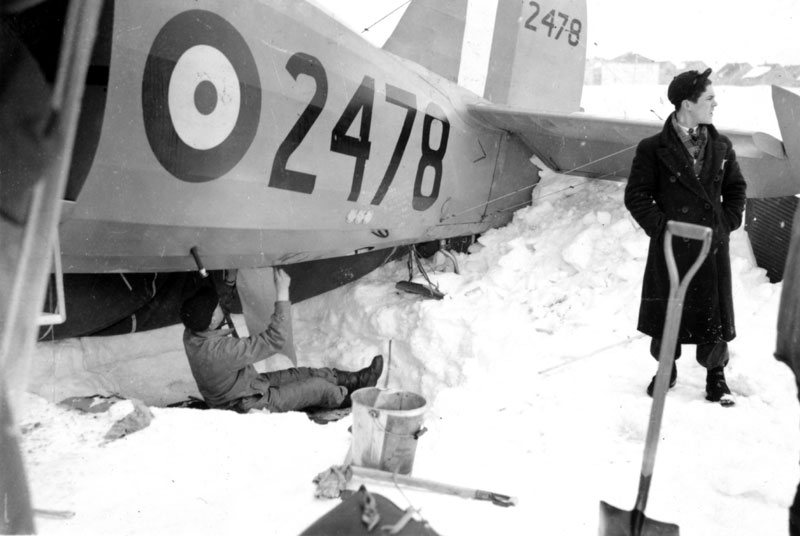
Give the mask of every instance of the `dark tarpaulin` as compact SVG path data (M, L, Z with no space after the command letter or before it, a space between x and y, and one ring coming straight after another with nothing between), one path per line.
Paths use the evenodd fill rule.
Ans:
M40 341L86 336L106 336L151 330L180 323L178 311L182 302L203 283L198 272L177 272L173 273L78 274L65 274L64 279L67 320L61 325L43 327L40 331ZM304 262L283 266L292 279L290 297L294 304L356 280L385 263L394 253L395 249L383 249L350 256ZM51 313L55 310L54 292L50 292L45 309ZM210 274L219 289L222 284L222 271L214 271ZM231 313L242 314L242 309L238 299L234 299L231 309ZM51 279L51 291L55 288Z

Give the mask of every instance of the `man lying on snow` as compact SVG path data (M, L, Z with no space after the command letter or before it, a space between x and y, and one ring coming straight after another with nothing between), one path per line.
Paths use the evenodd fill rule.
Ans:
M351 403L350 394L359 388L375 386L382 372L383 363L382 356L376 356L369 366L357 372L350 372L327 368L298 367L258 374L253 364L281 351L284 345L291 304L289 300L290 277L284 270L274 269L274 277L277 299L269 326L262 333L243 338L232 337L232 329L222 329L225 317L216 292L212 287L203 287L183 303L180 313L185 329L183 340L192 373L202 396L210 408L229 409L244 413L252 409L267 409L273 412L282 412L312 408L331 408L348 407Z

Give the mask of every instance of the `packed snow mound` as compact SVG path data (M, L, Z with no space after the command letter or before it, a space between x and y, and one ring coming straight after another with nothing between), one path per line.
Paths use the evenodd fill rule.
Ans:
M475 377L482 383L500 381L509 386L502 398L518 396L520 390L512 388L514 382L530 383L539 372L601 348L642 337L635 330L642 276L649 242L623 205L624 183L548 175L534 192L533 205L518 211L507 226L485 232L467 254L455 254L460 274L446 256L439 254L426 262L429 279L446 294L442 301L428 301L393 289L396 282L409 278L405 261L388 264L356 283L295 307L296 342L299 355L318 356L312 364L360 367L375 353L387 354L391 340L390 386L414 390L432 401L446 388L461 387ZM744 286L752 286L757 301L777 298L780 287L769 284L764 271L755 265L745 233L738 231L732 235L737 301L750 299ZM415 269L413 281L424 285L426 281Z
M415 454L414 476L519 497L519 508L500 508L487 503L367 484L405 508L413 504L441 534L529 534L532 527L562 536L597 533L599 500L627 509L633 506L650 406L645 388L657 366L648 351L649 340L635 331L642 275L648 242L623 206L624 184L547 175L534 191L533 205L517 212L509 225L483 234L468 254L455 254L459 274L450 259L440 254L422 261L429 277L446 295L438 301L396 290L395 283L408 278L406 261L391 262L356 282L293 307L294 336L300 365L360 369L378 352L386 357L386 371L379 384L423 394L430 406ZM249 532L256 525L266 534L298 534L336 503L314 499L313 476L344 460L349 446L351 417L320 427L300 413L238 415L231 412L154 408L151 425L109 444L104 438L113 416L79 415L33 397L20 423L36 508L75 512L70 519L36 518L44 534L212 534ZM745 232L738 230L730 237L738 336L732 343L727 380L739 398L734 410L704 401L704 373L688 347L678 362L678 384L668 395L654 479L647 510L648 516L677 523L685 536L785 534L788 511L800 473L797 463L800 435L795 383L790 370L772 357L781 285L770 285L763 270L755 266ZM127 387L135 391L163 356L147 345L161 338L180 340L179 330L153 337L148 333L103 342L118 368L130 354L147 365L128 369ZM426 282L416 271L414 282Z

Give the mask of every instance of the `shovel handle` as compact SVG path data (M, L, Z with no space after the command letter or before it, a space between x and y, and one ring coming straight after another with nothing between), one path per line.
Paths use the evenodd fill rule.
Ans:
M498 493L448 484L384 471L350 464L349 468L352 475L359 478L366 479L422 490L445 494L458 496L463 498L489 501L496 505L504 507L515 506L518 502L516 498Z
M684 297L689 284L707 256L711 246L712 230L708 227L682 222L668 221L664 241L664 248L670 283L670 291L662 337L658 368L653 393L653 399L646 438L638 493L634 511L644 512L647 501L654 466L670 373L674 362L674 356L683 309ZM672 245L673 236L702 241L701 251L682 279L680 281Z

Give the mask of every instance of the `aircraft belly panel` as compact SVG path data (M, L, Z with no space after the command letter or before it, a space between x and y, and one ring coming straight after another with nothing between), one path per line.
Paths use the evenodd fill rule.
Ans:
M392 56L376 49L305 3L290 2L267 5L257 2L187 2L123 1L116 4L108 100L97 156L72 213L61 225L62 247L68 270L100 265L103 270L187 269L189 249L196 245L223 266L238 257L260 265L281 258L314 258L429 237L449 236L458 229L486 229L483 219L500 148L499 132L464 122L446 90L456 87L444 81L433 84Z
M366 229L356 232L345 232L323 229L305 231L291 230L266 231L247 229L200 229L192 227L178 227L161 228L147 225L107 223L101 241L95 235L97 227L93 222L71 221L66 223L62 231L70 235L84 234L88 243L96 244L90 255L62 250L62 262L65 273L157 272L185 271L197 269L192 256L180 254L185 244L200 243L199 250L205 267L211 270L234 267L259 267L286 264L351 255L379 249L450 237L482 233L490 227L489 223L458 224L431 227L426 229L413 228L390 231L385 229Z

